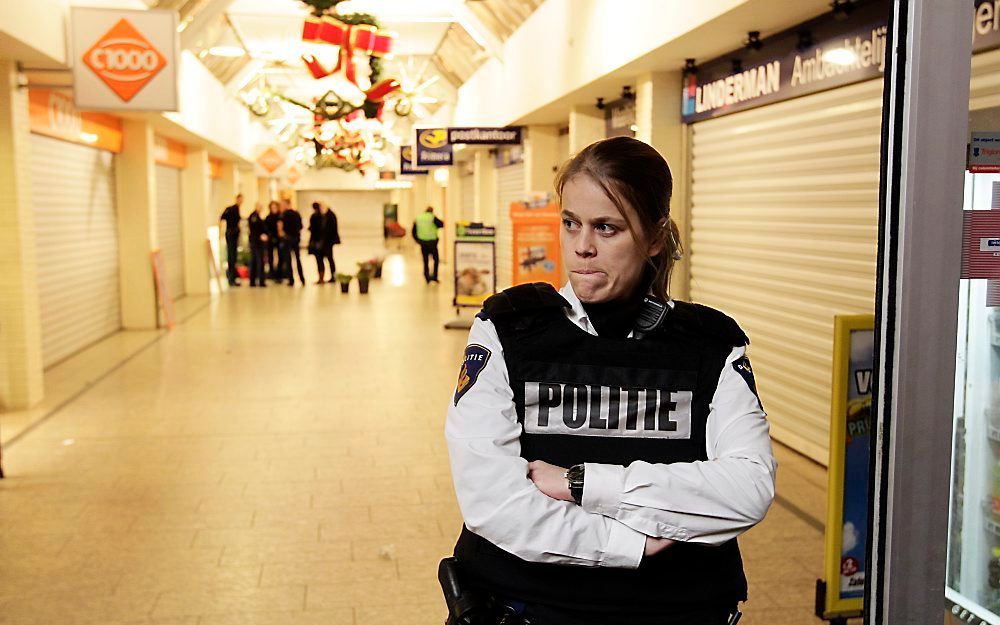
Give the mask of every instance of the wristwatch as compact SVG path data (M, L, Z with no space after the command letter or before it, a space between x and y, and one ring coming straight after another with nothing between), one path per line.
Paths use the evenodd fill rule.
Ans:
M570 467L563 476L567 479L570 493L576 504L581 504L584 490L584 473L585 465L581 463Z

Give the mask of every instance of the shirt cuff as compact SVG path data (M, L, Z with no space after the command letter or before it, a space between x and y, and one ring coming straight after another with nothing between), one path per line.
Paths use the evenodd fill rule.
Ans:
M612 525L603 559L599 566L611 568L637 569L645 552L646 535L633 529L618 521L611 520Z
M624 486L625 468L617 465L594 463L586 463L584 473L584 488L581 501L581 505L586 511L614 518L616 517L621 501L621 496Z

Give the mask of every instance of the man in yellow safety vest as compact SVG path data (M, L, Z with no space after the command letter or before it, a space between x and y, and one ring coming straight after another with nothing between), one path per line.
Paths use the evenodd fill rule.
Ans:
M438 250L438 230L444 226L443 222L433 214L433 207L428 206L426 211L416 216L412 229L412 235L420 245L423 259L423 267L425 280L428 284L432 282L439 283L438 276L439 255ZM429 266L429 259L433 259L433 270Z

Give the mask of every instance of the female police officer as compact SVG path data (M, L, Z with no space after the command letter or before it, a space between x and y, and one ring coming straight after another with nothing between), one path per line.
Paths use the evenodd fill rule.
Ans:
M748 340L733 320L708 307L671 300L667 293L670 272L680 253L678 230L668 215L672 181L666 161L651 147L632 138L618 137L591 144L565 165L555 182L562 209L561 247L570 282L559 292L542 284L517 286L489 299L473 325L446 426L455 489L465 523L455 550L465 582L535 625L632 623L666 625L721 625L731 621L739 601L746 600L746 583L736 537L763 519L773 499L775 469L767 426L745 350Z

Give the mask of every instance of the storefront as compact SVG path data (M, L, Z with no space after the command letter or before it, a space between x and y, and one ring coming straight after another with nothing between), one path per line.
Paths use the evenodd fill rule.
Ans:
M513 284L513 234L510 213L510 203L526 200L526 176L522 145L508 147L498 148L493 159L496 169L497 213L497 248L499 252L497 256L497 288L502 290Z
M699 66L686 76L683 103L684 121L690 124L691 217L690 280L692 299L725 310L742 322L753 340L752 352L763 394L769 398L769 416L773 437L825 465L828 461L833 315L872 314L875 304L883 77L889 2L877 1L863 4L846 16L826 15L763 40L758 50L743 49ZM974 65L972 108L994 105L1000 73L1000 51L979 53ZM975 49L988 49L992 41L980 36Z
M36 253L43 365L48 367L120 329L121 323L118 232L116 209L115 158L122 145L121 121L115 116L76 112L71 98L58 92L33 90L29 94L31 191L35 212Z

